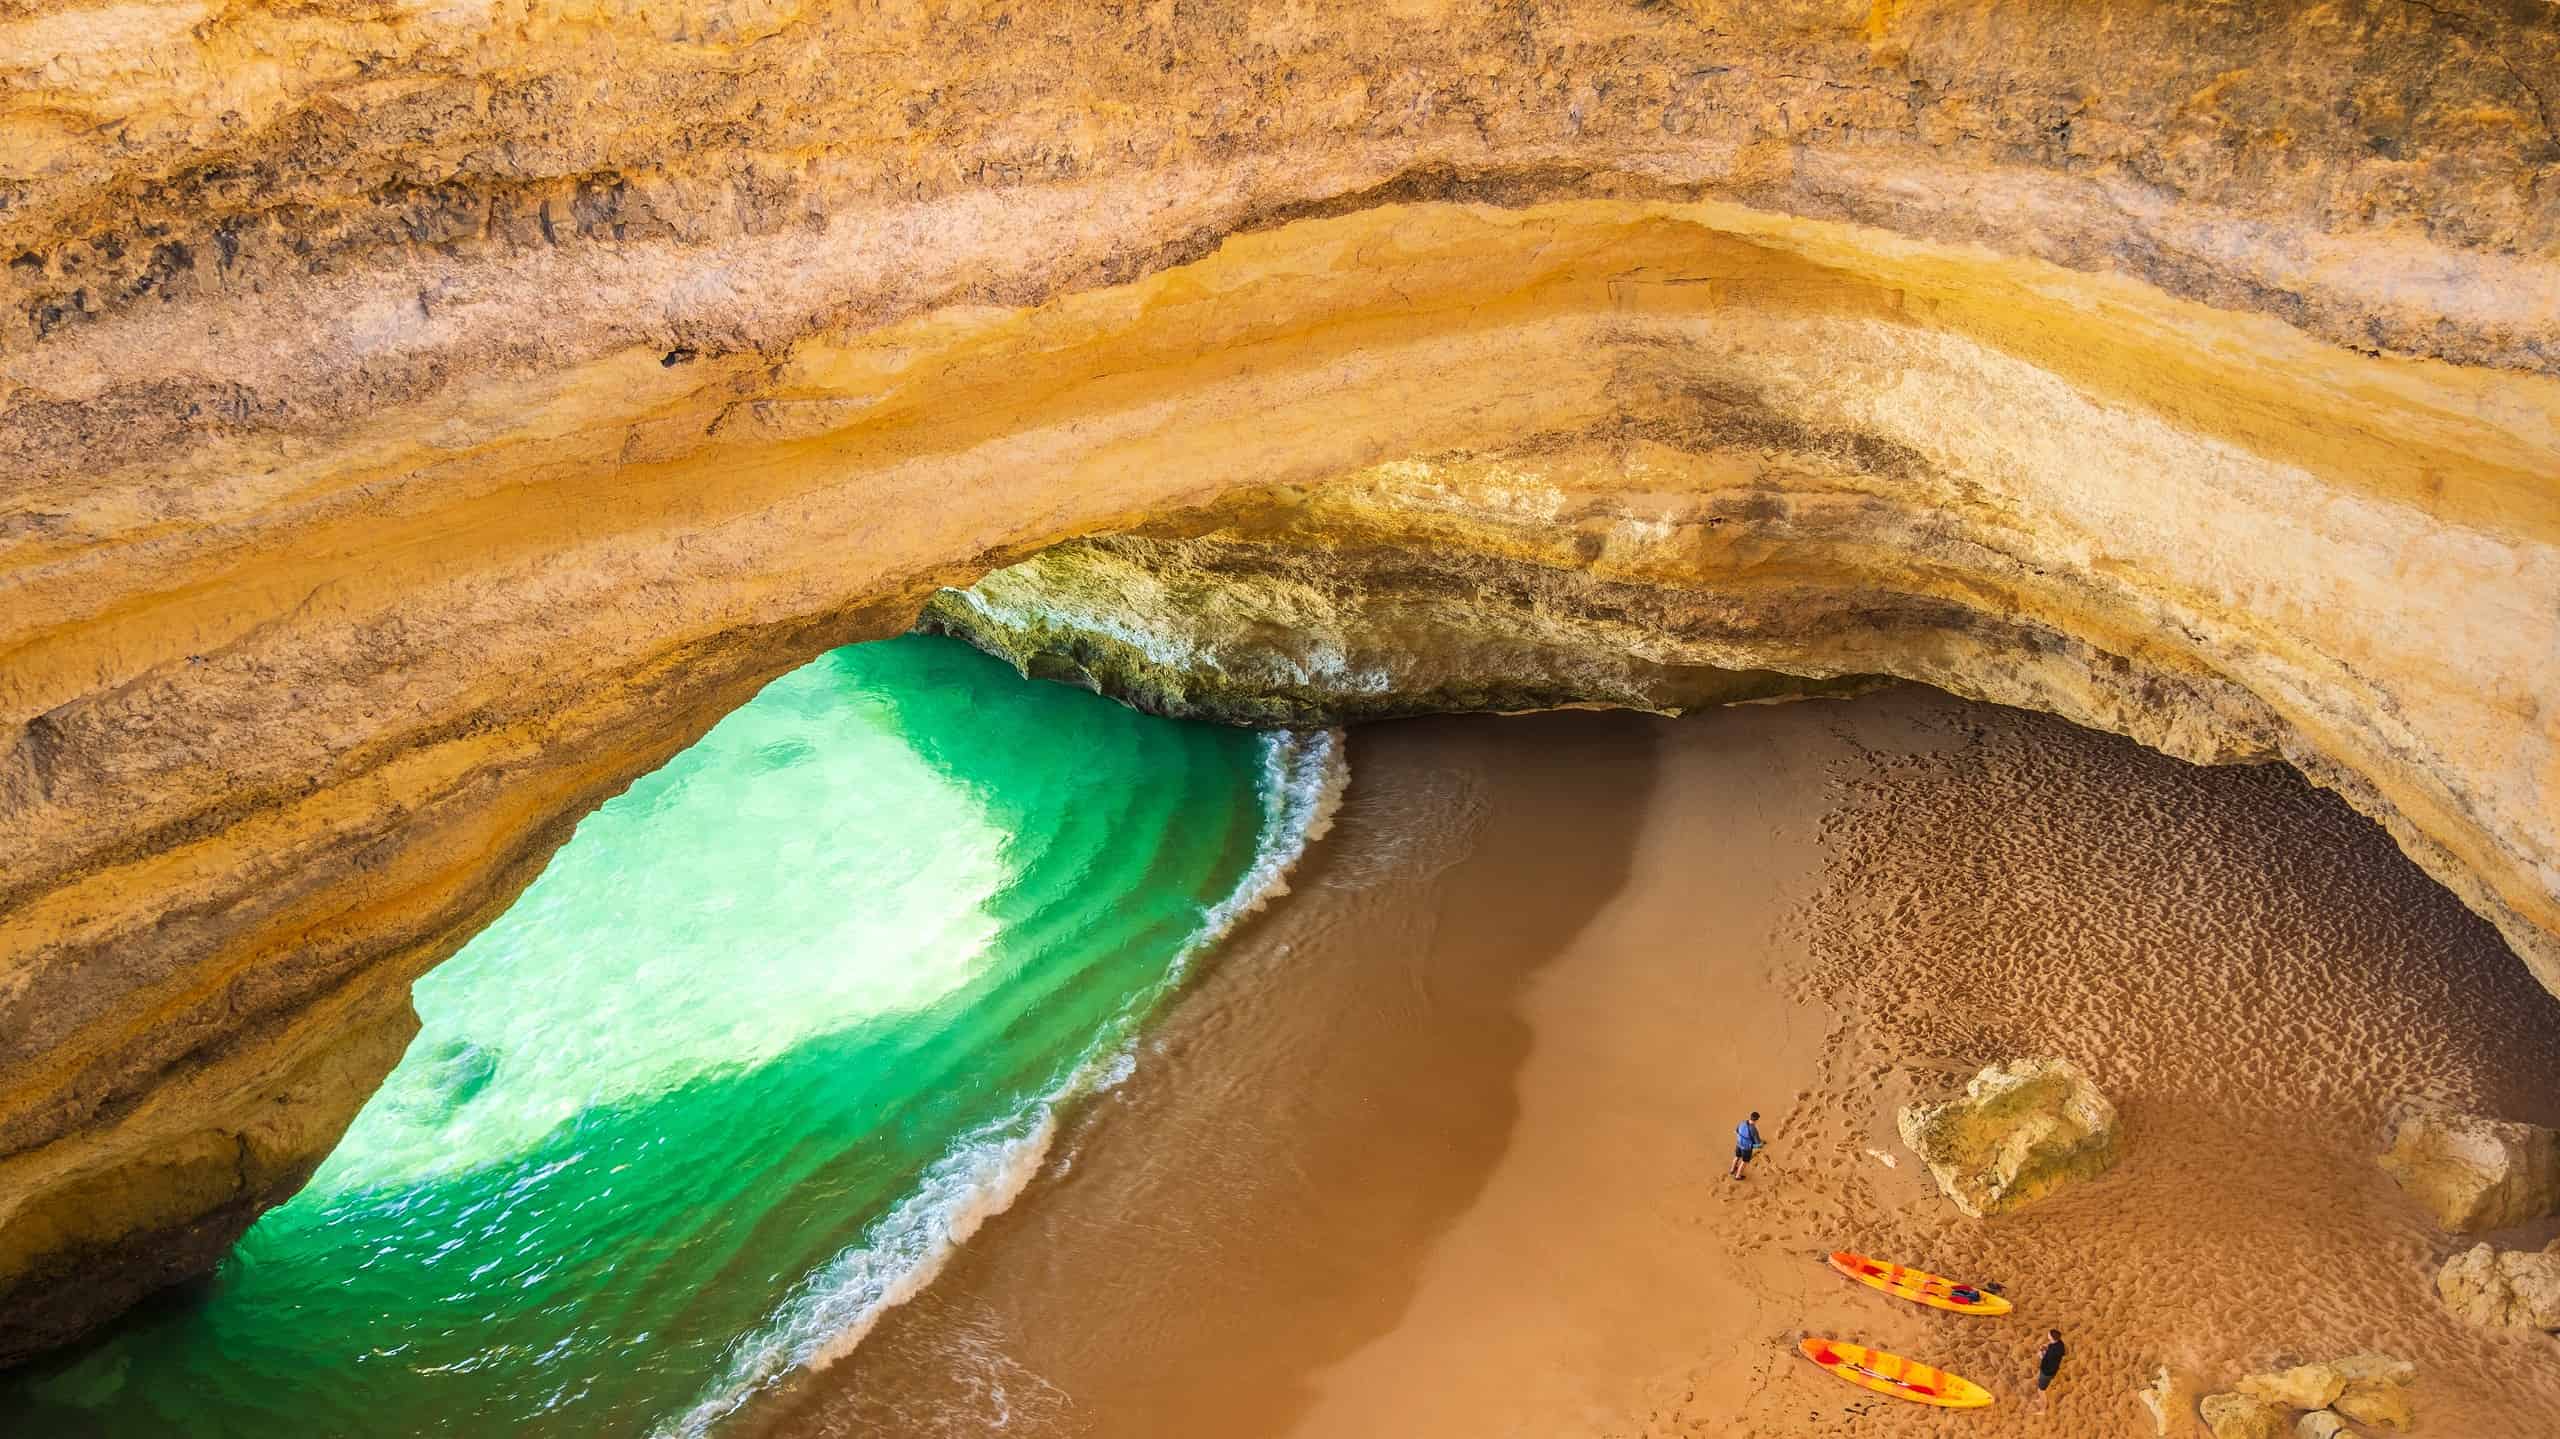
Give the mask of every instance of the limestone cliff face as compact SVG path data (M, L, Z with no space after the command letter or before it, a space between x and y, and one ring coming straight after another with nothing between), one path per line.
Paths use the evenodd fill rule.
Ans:
M1139 532L1063 555L1079 593L1258 574L1278 606L1216 635L1220 661L1275 675L1273 710L1603 701L1670 707L1897 674L2072 715L2200 759L2284 755L2363 805L2560 984L2560 873L2560 29L2548 4L1616 3L803 5L777 0L603 6L0 0L0 1224L0 1357L54 1342L210 1256L322 1155L406 1038L406 985L509 902L582 813L817 649L904 629L932 593L1079 536ZM1326 617L1382 608L1438 666L1422 687L1319 637Z

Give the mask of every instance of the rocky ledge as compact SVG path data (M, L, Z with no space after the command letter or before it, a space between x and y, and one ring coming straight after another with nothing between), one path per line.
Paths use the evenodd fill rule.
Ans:
M933 614L1042 672L1081 673L1171 711L1273 719L1595 702L1667 709L1909 678L2114 729L2196 761L2288 760L2361 806L2560 985L2560 141L2560 31L2513 5L1565 3L805 6L761 0L484 12L309 3L20 0L0 19L0 1057L0 1360L61 1340L209 1259L323 1155L408 1036L407 985L508 904L583 813L819 649L906 629L931 596L1040 553L1054 556Z

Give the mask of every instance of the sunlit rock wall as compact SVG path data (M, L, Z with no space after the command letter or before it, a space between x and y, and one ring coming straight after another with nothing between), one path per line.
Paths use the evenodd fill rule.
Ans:
M2285 755L2348 795L2560 982L2560 556L2560 35L2547 4L1434 3L461 6L0 0L0 1358L55 1342L208 1259L323 1154L407 1034L407 984L507 904L584 812L814 651L906 628L930 594L1077 536L1123 531L1277 558L1331 546L1363 588L1416 597L1412 622L1486 655L1485 703L1590 695L1668 707L1895 674L2071 714L2199 759Z

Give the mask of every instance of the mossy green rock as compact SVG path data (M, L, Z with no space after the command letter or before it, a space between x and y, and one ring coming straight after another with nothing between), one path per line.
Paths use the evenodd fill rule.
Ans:
M1986 1068L1972 1079L1961 1097L1940 1103L1905 1106L1897 1116L1902 1141L1925 1162L1942 1190L1969 1216L1984 1217L2024 1206L2074 1180L2092 1177L2110 1168L2117 1158L2115 1109L2085 1073L2064 1059L2016 1059Z

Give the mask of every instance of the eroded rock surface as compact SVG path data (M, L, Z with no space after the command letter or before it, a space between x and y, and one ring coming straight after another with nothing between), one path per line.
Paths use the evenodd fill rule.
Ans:
M2243 1377L2234 1386L2239 1392L2261 1399L2280 1408L2299 1410L2316 1410L2328 1407L2346 1388L2346 1378L2338 1369L2328 1364L2311 1363Z
M39 1317L0 1336L0 1359L72 1332L209 1254L320 1157L398 1051L409 983L510 902L583 813L817 650L905 629L930 595L1080 536L1134 535L1063 559L1092 603L1069 621L996 597L1027 661L1236 717L1591 702L1671 708L1907 678L2116 730L2196 761L2288 760L2354 802L2560 985L2560 743L2549 729L2560 616L2560 157L2552 127L2560 32L2513 7L1720 3L822 7L748 4L476 10L29 0L0 13L0 1310ZM1145 585L1260 576L1273 608L1220 610L1187 651Z
M2516 1328L2560 1332L2560 1241L2544 1251L2502 1251L2485 1243L2450 1258L2437 1275L2437 1289L2446 1307L2466 1322L2492 1328Z
M2469 1115L2418 1113L2403 1118L2396 1127L2391 1146L2378 1162L2448 1232L2468 1233L2512 1227L2560 1211L2560 1133L2534 1125Z
M2043 1198L2066 1184L2105 1172L2116 1160L2116 1110L2084 1072L2063 1059L2018 1059L1985 1068L1969 1081L1963 1096L1940 1103L1906 1106L1896 1114L1903 1142L1924 1161L1940 1188L1965 1213L1978 1218L2011 1210Z
M2296 1364L2239 1378L2232 1390L2197 1400L2197 1380L2183 1371L2165 1365L2137 1396L2161 1438L2195 1432L2199 1418L2215 1439L2292 1435L2292 1439L2330 1439L2351 1431L2350 1421L2401 1430L2414 1427L2414 1413L2407 1390L2418 1373L2414 1363L2379 1352L2362 1352L2331 1360Z
M2331 1363L2346 1381L2345 1387L2332 1406L2338 1414L2357 1423L2406 1431L2415 1426L2414 1406L2408 1390L2418 1376L2416 1364L2390 1355L2369 1352L2348 1356Z
M2218 1393L2201 1400L2200 1411L2208 1432L2215 1439L2287 1439L2288 1417L2286 1411L2261 1399L2241 1393Z

